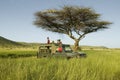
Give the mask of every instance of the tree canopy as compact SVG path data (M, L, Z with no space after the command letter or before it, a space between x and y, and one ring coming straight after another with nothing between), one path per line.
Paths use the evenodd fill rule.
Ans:
M34 21L34 24L43 29L45 29L49 31L65 34L67 35L75 41L75 47L77 48L79 44L79 41L83 38L84 38L86 34L98 31L99 30L107 29L109 24L111 24L110 22L106 21L104 21L100 20L100 14L96 13L95 11L90 8L81 7L75 6L65 6L60 9L49 9L45 11L36 12L35 17L36 15L36 21ZM74 36L75 33L78 36Z

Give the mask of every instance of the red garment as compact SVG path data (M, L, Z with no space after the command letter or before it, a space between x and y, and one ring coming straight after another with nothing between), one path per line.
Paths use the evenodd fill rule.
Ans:
M62 47L59 47L58 50L60 52L62 52Z
M50 40L48 39L47 43L50 44Z

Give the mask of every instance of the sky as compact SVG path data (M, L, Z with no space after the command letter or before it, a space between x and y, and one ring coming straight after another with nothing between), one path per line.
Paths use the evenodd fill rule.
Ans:
M109 26L111 28L107 29L86 35L86 37L81 40L79 44L81 45L100 46L105 46L109 48L120 48L120 14L120 9L119 11L120 5L120 0L0 0L0 36L4 37L11 40L21 42L35 42L42 43L46 42L47 38L48 37L49 37L51 41L57 41L57 39L61 39L63 43L68 44L74 44L74 41L71 39L66 35L64 35L56 33L49 32L37 27L37 26L33 24L33 21L35 21L35 14L36 12L48 9L52 9L56 8L56 9L60 8L65 5L71 5L76 6L89 7L93 9L97 13L101 14L101 15L100 19L103 20L108 21L114 23Z

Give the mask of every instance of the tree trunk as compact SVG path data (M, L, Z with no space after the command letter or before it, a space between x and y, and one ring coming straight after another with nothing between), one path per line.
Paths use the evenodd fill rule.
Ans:
M77 51L82 49L79 47L79 41L81 40L75 40L74 47L74 52L78 52Z

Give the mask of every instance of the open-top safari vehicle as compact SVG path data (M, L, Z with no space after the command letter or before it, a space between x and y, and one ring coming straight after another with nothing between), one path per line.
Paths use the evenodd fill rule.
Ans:
M73 51L70 46L71 45L66 44L62 44L62 51L59 51L57 50L59 46L57 43L51 43L49 44L44 43L40 44L37 54L37 56L38 58L43 57L48 57L52 56L61 57L66 57L67 59L77 57L75 58L86 57L86 54L83 52L73 52Z

